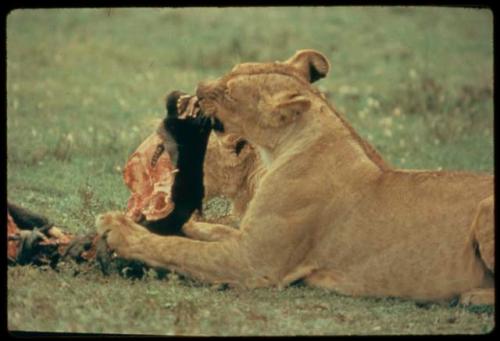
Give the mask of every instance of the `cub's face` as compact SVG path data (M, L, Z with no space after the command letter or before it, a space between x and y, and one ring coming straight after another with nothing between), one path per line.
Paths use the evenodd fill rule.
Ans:
M208 143L204 166L204 177L205 193L208 198L221 194L230 198L234 199L240 191L247 190L249 178L258 166L258 161L254 150L252 146L244 140L237 136L232 134L226 134L220 135L212 133Z
M329 70L329 63L321 53L313 50L301 50L285 62L263 63L248 63L237 65L231 72L219 79L207 82L201 82L198 86L196 93L203 111L207 115L215 116L222 122L225 131L245 137L252 143L259 145L267 145L270 136L276 135L282 127L290 124L300 118L301 114L309 109L313 90L310 83L325 76Z

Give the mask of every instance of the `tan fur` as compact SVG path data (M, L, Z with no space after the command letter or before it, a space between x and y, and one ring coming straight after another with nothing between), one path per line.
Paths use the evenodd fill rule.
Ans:
M424 300L439 300L461 295L463 303L494 303L492 274L494 262L493 176L461 172L435 172L394 169L383 161L379 154L352 129L336 110L331 107L310 83L328 72L329 66L324 55L312 50L304 50L282 63L241 64L217 81L200 83L197 92L203 110L220 118L227 132L246 138L265 159L265 173L256 185L254 194L243 217L239 230L232 229L228 234L221 233L226 227L220 224L212 228L222 237L215 241L201 241L178 237L157 237L118 213L109 213L98 217L97 224L101 232L109 231L108 243L121 257L138 259L152 265L172 269L206 282L231 284L246 287L283 286L302 278L308 284L331 289L343 294L357 296L393 296ZM191 221L185 227L202 230L213 227Z
M236 145L241 138L233 134L225 134L211 133L209 140L204 165L204 175L205 201L217 196L222 196L231 200L233 203L232 217L237 221L243 216L248 204L254 193L256 182L261 176L263 169L260 164L260 160L251 144L246 143L241 151L237 155L236 150Z

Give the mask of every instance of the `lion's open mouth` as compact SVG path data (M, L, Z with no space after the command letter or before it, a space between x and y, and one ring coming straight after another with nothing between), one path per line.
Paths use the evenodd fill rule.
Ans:
M211 82L200 82L196 89L196 97L199 105L203 114L207 116L212 117L219 121L219 125L223 125L217 116L217 112L216 99L222 96L224 90L224 86Z
M197 99L196 105L197 111L197 115L204 117L210 120L211 128L219 132L224 132L224 125L217 116L217 109L215 104L211 101L207 99L199 99L195 96Z
M204 115L211 117L215 117L217 112L216 107L216 105L211 101L207 99L203 98L203 99L198 100L199 106Z

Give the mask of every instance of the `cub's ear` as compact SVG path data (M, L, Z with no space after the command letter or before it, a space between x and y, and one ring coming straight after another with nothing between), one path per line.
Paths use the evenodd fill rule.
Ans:
M265 118L265 123L267 126L276 127L283 126L292 122L298 118L301 114L309 109L311 105L311 101L303 95L299 94L287 94L279 96L279 98L275 99L274 103Z
M292 57L285 61L285 65L286 64L290 65L297 69L312 83L320 79L325 77L328 73L330 69L330 65L326 57L321 53L317 51L310 49L297 51Z

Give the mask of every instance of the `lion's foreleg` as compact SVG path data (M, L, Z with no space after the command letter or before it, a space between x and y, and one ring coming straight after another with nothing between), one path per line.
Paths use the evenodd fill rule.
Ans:
M247 285L247 280L250 274L246 258L239 242L239 238L230 238L223 241L211 242L199 241L181 237L163 236L151 233L122 214L114 212L101 215L97 219L97 226L100 233L107 233L107 241L110 248L114 249L119 256L124 258L140 260L151 266L170 269L208 283L226 283L238 285Z
M230 238L234 238L240 235L240 231L234 228L225 225L202 222L197 222L190 220L184 225L182 229L185 234L189 237L195 239L205 241L219 241L224 240Z

